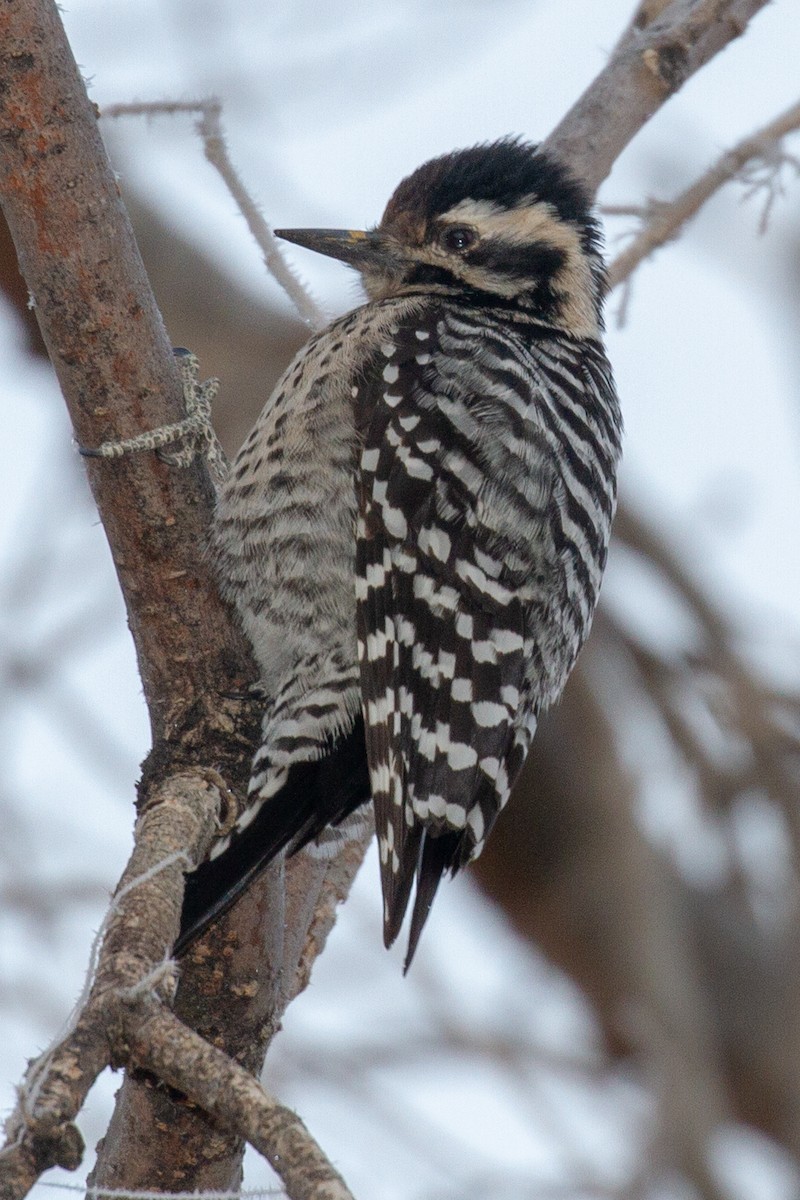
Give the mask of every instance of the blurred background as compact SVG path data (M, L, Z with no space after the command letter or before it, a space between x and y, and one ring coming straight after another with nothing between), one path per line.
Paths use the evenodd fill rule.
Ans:
M636 272L621 325L619 294L608 301L608 340L627 423L619 521L596 627L562 702L543 724L524 777L476 869L442 888L410 977L381 945L377 864L370 854L306 993L291 1007L267 1064L266 1086L298 1110L357 1195L375 1200L791 1199L800 1195L800 944L797 940L800 734L800 186L797 161L784 163L765 232L761 230L767 193L729 184L679 238ZM96 103L221 96L231 155L270 223L289 226L363 226L376 222L397 181L431 155L512 132L542 139L600 69L633 10L633 0L438 0L334 0L330 3L241 0L73 0L63 18ZM0 1104L9 1109L26 1061L55 1036L81 986L91 940L130 849L133 788L149 731L115 575L9 245L0 248L0 399L7 451L0 479L0 822ZM223 442L233 451L306 331L264 269L241 216L204 156L190 116L106 122L103 127L173 345L190 346L222 385L215 416ZM736 141L796 101L800 32L795 3L781 0L670 102L621 158L599 197L608 206L671 198ZM332 317L359 301L348 269L292 248L290 258ZM117 1080L106 1074L80 1121L90 1150L105 1128ZM636 228L633 218L605 222L610 258ZM275 1187L267 1166L248 1156L246 1187ZM76 1178L52 1171L36 1192L38 1199Z

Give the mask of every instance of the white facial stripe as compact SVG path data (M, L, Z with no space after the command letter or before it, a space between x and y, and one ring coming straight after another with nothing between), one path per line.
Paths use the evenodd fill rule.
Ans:
M582 254L579 232L576 227L562 220L553 206L546 202L529 197L523 199L512 209L501 208L492 202L465 199L444 214L441 220L448 223L473 225L482 238L500 237L505 241L525 243L542 242L572 254Z
M569 331L580 337L597 336L599 332L596 314L590 299L593 289L590 267L581 243L581 235L577 227L561 219L553 206L546 202L530 197L521 199L518 205L508 210L490 201L465 198L443 215L441 221L450 224L468 224L475 228L482 239L500 238L506 242L523 244L538 242L562 251L565 256L564 266L555 275L556 290L563 297L562 318ZM520 281L501 274L488 274L485 269L473 268L464 260L458 270L459 276L468 284L475 286L489 286L499 294L512 297L520 291ZM453 257L434 245L424 256L427 261L440 264L446 258L450 264Z
M470 198L464 198L440 217L442 221L457 224L482 222L490 217L508 211L494 201L486 200L477 201Z

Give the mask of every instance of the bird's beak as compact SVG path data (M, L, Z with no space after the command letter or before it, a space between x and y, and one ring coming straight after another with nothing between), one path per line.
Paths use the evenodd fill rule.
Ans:
M385 236L378 231L311 229L292 229L288 230L275 230L276 236L329 257L340 260L361 271L386 271L397 263L397 257Z

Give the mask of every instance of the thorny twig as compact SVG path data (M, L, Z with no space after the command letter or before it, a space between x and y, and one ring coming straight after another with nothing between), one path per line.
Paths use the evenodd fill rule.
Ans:
M221 119L221 102L214 97L195 101L158 101L108 105L101 111L104 117L173 115L181 113L199 114L197 129L202 139L206 157L219 173L229 190L239 210L245 218L251 233L262 252L266 268L278 284L282 287L304 321L313 331L325 325L326 319L307 287L302 283L287 262L275 236L231 161Z
M717 190L732 180L739 179L747 185L746 198L766 189L767 197L760 221L762 232L776 196L780 191L780 170L786 164L799 171L798 160L782 151L783 138L800 129L800 103L797 103L726 152L697 180L671 201L651 201L643 207L629 206L608 207L605 211L611 214L634 215L641 218L642 228L627 247L609 266L609 284L612 289L621 284L627 285L634 270L658 248L677 237L687 222L692 218ZM624 320L625 296L619 319Z

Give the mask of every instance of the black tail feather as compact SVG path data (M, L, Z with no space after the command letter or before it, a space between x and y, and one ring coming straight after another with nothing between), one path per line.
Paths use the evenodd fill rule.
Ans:
M276 795L265 802L255 818L217 859L208 860L187 876L180 930L172 954L179 955L219 916L228 909L258 875L287 846L292 854L318 835L327 825L340 823L358 807L371 799L363 721L360 715L351 730L337 741L329 753L319 759L298 764L291 769L286 783Z
M404 974L408 972L443 873L447 870L456 871L459 864L459 850L464 837L462 831L437 834L424 830L422 837L416 874L417 880L407 954L404 965Z
M384 945L388 949L393 945L400 932L404 920L417 867L420 861L419 852L423 831L422 826L418 825L409 830L401 849L401 860L399 872L384 873L382 877L382 886L384 890Z

